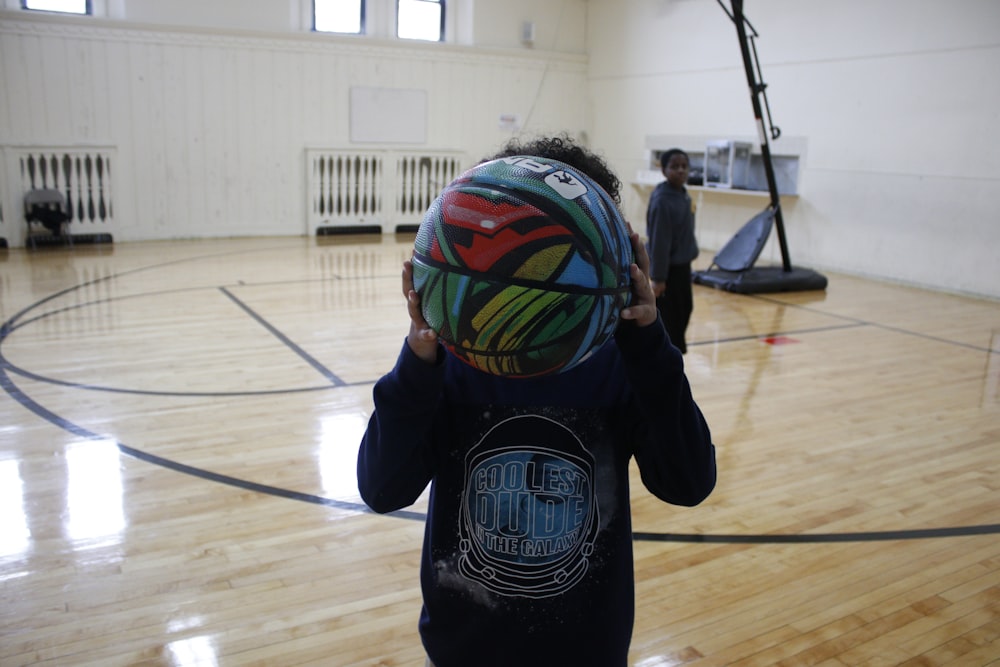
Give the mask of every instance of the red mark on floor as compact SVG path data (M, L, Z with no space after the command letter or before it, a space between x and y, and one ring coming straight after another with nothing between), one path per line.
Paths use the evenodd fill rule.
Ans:
M777 345L792 344L800 342L799 340L784 336L776 336L772 337L761 338L761 341L767 344L772 345Z

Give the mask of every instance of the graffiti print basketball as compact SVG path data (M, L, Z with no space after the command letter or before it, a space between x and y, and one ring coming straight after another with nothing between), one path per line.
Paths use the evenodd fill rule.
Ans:
M583 173L561 162L536 157L518 156L489 161L472 168L450 183L428 209L417 233L413 263L414 287L420 296L423 315L446 347L460 359L486 373L511 377L530 377L565 371L581 363L613 334L630 294L629 267L633 260L628 230L616 206L604 190Z

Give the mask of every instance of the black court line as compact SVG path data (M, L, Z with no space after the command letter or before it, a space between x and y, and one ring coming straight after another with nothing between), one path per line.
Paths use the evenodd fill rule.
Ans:
M989 353L990 354L1000 354L1000 349L995 349L957 341L927 334L912 331L898 327L877 323L870 323L868 325L892 332L915 337L934 342L942 343L971 350Z
M794 308L851 322L860 326L869 326L904 335L920 338L926 340L986 353L995 354L1000 353L1000 349L980 346L922 333L886 324L828 312L803 304L790 303L771 297L759 294L746 294L741 296L745 296L766 302L771 304Z
M347 386L345 382L304 350L253 310L224 287L219 287L220 291L228 297L245 312L289 348L330 381L335 386L340 387Z
M1000 533L1000 523L986 525L885 531L814 534L686 534L633 532L633 541L691 543L762 544L789 544L894 541L986 535ZM159 456L116 442L116 446L122 454L161 467L208 481L267 495L358 513L376 514L364 504L344 501L254 482L202 469ZM81 438L104 441L108 439L76 424L54 413L27 396L11 379L5 368L0 365L0 385L18 403L41 418ZM427 514L410 510L398 510L384 516L424 522Z
M699 346L746 341L750 340L757 341L766 338L781 336L788 336L827 332L867 326L862 322L852 322L844 324L837 324L819 327L782 331L777 331L760 334L754 334L743 336L737 336L701 341L688 342L687 346Z
M688 534L633 532L633 541L691 543L741 544L794 544L893 541L987 535L1000 533L1000 524L886 531L814 534L729 534ZM254 482L202 469L165 458L116 442L119 451L123 454L151 464L204 480L258 493L357 513L376 514L366 505L344 501ZM0 366L0 384L14 400L41 418L79 437L89 440L104 441L108 439L84 428L48 410L22 392L12 381L4 368ZM384 516L423 522L427 514L410 510L398 510Z
M58 291L28 306L17 313L8 320L0 325L0 342L15 328L15 324L25 314L54 299L82 288L104 282L109 282L130 275L154 270L168 266L214 258L231 256L256 252L273 252L274 247L258 250L237 250L177 259L167 261L123 271L98 277Z
M1000 524L983 524L985 525L885 531L803 534L760 534L756 535L722 534L681 534L634 532L633 539L639 541L699 543L764 544L844 543L851 542L896 541L924 539L1000 534Z
M280 332L265 321L224 287L212 286L202 286L158 291L100 299L69 305L24 319L26 314L53 299L79 289L107 279L103 277L55 293L25 308L0 326L0 342L19 329L47 318L71 311L124 300L190 292L204 291L209 289L223 291L233 301L320 372L331 383L316 386L252 391L171 391L132 389L66 381L37 374L17 366L6 360L0 351L0 360L8 370L27 379L70 388L113 393L173 397L231 397L288 394L323 391L338 387L371 385L373 381L344 382ZM292 284L298 284L303 281L296 281ZM278 283L259 283L264 284L282 284Z
M766 544L788 544L906 540L1000 534L1000 523L975 526L864 532L813 534L738 535L686 534L633 532L633 540L640 541L695 543ZM120 453L142 461L205 480L268 495L360 513L374 514L366 505L333 499L249 481L209 471L151 454L116 441ZM84 439L105 441L109 439L88 430L52 412L28 396L13 382L8 371L34 379L74 387L117 391L113 389L53 381L12 366L0 353L0 387L18 403L41 418L66 431ZM986 352L1000 352L879 324L829 313L804 306L753 295L737 295L759 298L774 304L796 307L850 322L850 324L742 337L693 343L699 345L758 339L769 336L809 333L868 325ZM56 292L25 308L0 325L0 343L20 325L16 324L25 314L58 297L86 286L137 272L209 257L240 254L246 250L172 261L102 277ZM305 360L337 387L363 385L373 382L345 383L223 287L219 287L231 300ZM401 510L385 515L408 520L424 521L427 514L408 510ZM272 393L315 390L301 389L297 390L278 390ZM134 392L118 390L129 393L161 393L157 392ZM177 395L203 395L185 393Z
M368 507L359 503L353 503L258 483L202 469L145 452L116 441L115 443L121 453L142 461L201 479L268 495L326 506L358 513L372 513ZM25 394L11 379L4 366L0 366L0 386L20 405L44 420L70 433L86 440L97 441L106 441L110 439L74 423L49 410ZM398 511L388 515L407 519L424 520L425 514L409 511Z
M53 385L76 389L130 395L159 396L166 397L195 397L208 398L245 397L307 393L323 391L329 391L335 388L343 387L372 385L371 381L367 380L350 383L345 382L339 385L325 384L314 386L264 390L224 391L176 391L133 389L72 382L39 375L16 366L6 361L0 352L0 361L5 369L24 378Z

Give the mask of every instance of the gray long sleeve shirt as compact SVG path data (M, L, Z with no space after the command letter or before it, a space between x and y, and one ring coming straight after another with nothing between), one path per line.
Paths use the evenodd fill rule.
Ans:
M678 191L674 189L666 182L662 182L656 187L651 195L647 213L647 248L650 259L650 278L656 282L665 282L670 265L690 264L698 255L699 250L695 237L695 215L691 199L686 189Z

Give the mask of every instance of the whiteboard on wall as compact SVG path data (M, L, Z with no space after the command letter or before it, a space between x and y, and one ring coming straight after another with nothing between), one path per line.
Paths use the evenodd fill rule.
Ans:
M363 143L424 144L427 140L427 94L425 90L352 87L350 91L350 138L352 142Z

